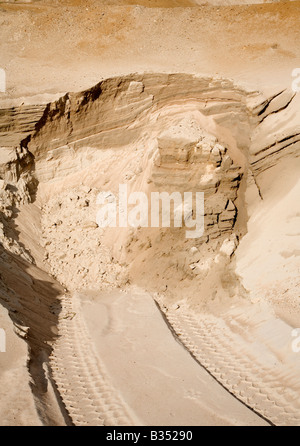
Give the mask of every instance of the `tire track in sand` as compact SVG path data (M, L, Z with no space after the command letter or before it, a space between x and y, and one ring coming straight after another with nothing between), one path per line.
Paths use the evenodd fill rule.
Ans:
M88 333L85 323L80 314L80 304L75 297L65 296L61 300L62 308L58 323L59 336L53 347L53 351L50 357L50 364L53 379L57 387L67 411L74 424L80 426L97 425L116 426L135 425L139 422L112 385L106 372L98 357Z
M284 366L272 368L270 364L258 360L248 347L246 342L242 342L225 324L220 327L219 320L215 316L206 314L197 314L197 319L189 312L180 308L180 311L166 308L160 300L156 299L161 310L180 341L196 360L224 387L238 399L249 407L271 424L278 425L300 425L300 385L296 370L288 369Z

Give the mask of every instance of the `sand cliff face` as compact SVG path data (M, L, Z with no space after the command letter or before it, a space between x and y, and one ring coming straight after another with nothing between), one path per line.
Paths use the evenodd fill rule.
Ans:
M42 160L46 153L54 149L57 153L64 150L66 143L72 149L76 150L86 147L97 147L108 148L124 146L131 143L139 138L149 125L155 129L158 126L152 125L153 120L157 121L159 116L180 114L180 109L191 110L196 109L201 112L204 116L217 118L217 123L224 123L224 127L231 126L238 146L248 143L249 121L247 124L247 97L252 95L236 87L230 81L222 80L217 80L182 74L148 74L112 78L102 82L91 89L78 94L68 94L56 102L47 106L40 122L30 141L28 148L38 161Z
M228 234L231 237L237 218L236 204L239 186L248 164L245 155L250 140L250 133L254 121L246 102L258 94L246 92L236 87L229 81L198 77L183 74L132 75L124 78L107 79L90 90L78 94L68 94L56 102L47 105L33 132L21 140L19 151L32 159L31 175L39 185L41 200L48 196L49 186L61 191L67 183L71 186L77 182L77 176L81 172L82 184L94 187L93 200L89 199L89 205L79 205L80 200L84 200L84 191L78 197L79 202L64 199L66 196L64 191L58 201L65 204L57 213L56 218L60 221L63 234L66 229L64 226L70 212L78 212L79 226L88 226L86 222L91 221L96 213L95 191L112 190L117 193L119 182L128 184L129 192L142 191L148 194L153 191L201 191L205 194L205 232L197 242L199 246L194 247L192 241L182 248L185 276L201 275L198 253L186 261L184 253L194 247L196 249L210 240L220 239L221 243ZM173 238L183 245L186 243L183 230L175 229L175 233L163 229L157 238L156 230L143 230L143 236L124 231L122 237L118 236L117 248L114 246L112 258L126 264L138 247L135 240L146 239L145 247L140 252L144 255L149 244L152 248L145 256L154 256L164 237L166 249ZM46 241L46 248L52 269L59 274L60 279L67 287L74 287L72 268L74 253L68 246L73 246L68 238L65 242L59 239L57 243L65 243L66 258L54 261L52 257L58 249L47 244L47 238L54 232L48 227L55 223L43 220ZM84 267L88 279L83 282L100 286L99 278L104 270L100 261L99 269L90 267L93 261L93 252L99 242L98 238L108 238L99 233L91 233L90 259ZM162 269L180 269L177 259L169 259ZM242 229L241 227L232 240L234 250ZM63 274L71 278L64 280L59 271L62 263L66 268ZM118 174L115 181L108 175L113 168ZM22 119L16 119L16 127L22 129ZM49 205L48 213L52 213L55 199ZM9 139L9 128L5 137ZM28 122L31 109L28 110ZM112 250L112 242L108 248Z
M285 91L266 99L258 92L241 90L230 81L183 74L135 74L108 79L81 93L68 93L57 101L46 105L24 106L1 110L0 119L1 144L0 167L1 300L8 309L17 331L28 343L30 350L29 369L38 406L45 423L57 422L56 409L63 406L54 384L52 397L47 390L47 383L51 382L51 372L44 371L56 334L62 296L69 290L79 290L124 287L129 283L138 285L149 291L164 293L166 299L176 301L184 289L186 298L199 307L210 305L212 300L224 294L245 293L232 268L231 259L247 230L249 195L252 203L259 203L265 195L267 169L280 165L282 160L298 158L300 140L299 115L299 100L292 93ZM96 222L97 205L96 198L100 191L109 191L117 195L120 183L127 184L129 192L141 191L149 195L153 191L165 192L203 191L205 195L204 235L194 240L185 239L185 228L99 228ZM67 414L61 409L66 422L71 422ZM218 280L222 283L221 295Z
M29 174L39 186L38 193L43 202L52 196L52 188L56 192L44 214L53 214L61 226L60 235L56 242L65 244L66 258L53 260L52 256L57 252L55 245L47 244L47 237L53 237L52 221L43 220L46 250L53 271L67 287L73 286L72 269L77 232L74 227L74 240L64 240L63 235L71 221L66 222L72 211L76 213L79 228L91 226L97 211L95 197L102 190L111 190L117 194L120 182L128 184L129 192L142 191L149 195L151 191L203 191L205 195L205 230L195 247L205 249L212 241L214 249L219 249L224 239L235 251L239 238L247 232L247 207L245 203L245 192L247 187L256 195L262 194L259 184L262 173L282 157L297 154L298 140L297 125L292 123L277 130L277 121L283 122L296 108L294 94L285 91L266 99L257 92L247 92L235 86L229 80L217 80L182 74L136 74L129 76L109 79L84 92L67 94L56 102L48 104L41 113L41 106L5 110L2 115L4 140L24 135L17 149L6 147L7 159L3 161L3 171L10 173L15 181ZM192 241L185 240L183 229L161 230L159 237L150 229L124 231L111 236L108 248L114 254L106 254L119 262L135 264L131 258L140 250L144 258L157 257L163 238L167 250L170 243L180 241L183 259L162 259L164 270L176 268L184 277L205 274L208 264L201 269L195 260L199 253L186 260L185 253L194 248ZM100 285L98 279L103 273L103 261L92 268L93 252L101 241L104 232L93 230L89 236L91 244L85 256L90 257L83 270L87 277L83 283ZM93 193L80 191L77 198L69 197L68 188L78 184L78 174L80 174L80 184L93 188ZM16 118L8 125L4 120L13 114ZM143 249L138 248L141 238L146 241ZM63 274L59 273L62 264L68 266ZM118 173L115 181L110 174L112 170ZM83 203L89 193L88 204ZM169 287L167 280L161 287ZM145 275L138 270L138 277ZM64 280L62 274L71 278ZM151 245L150 251L145 246Z
M277 164L282 157L298 158L300 138L299 113L299 98L297 94L292 91L284 90L268 100L263 104L261 110L255 109L258 112L259 122L252 135L250 149L249 148L251 166L256 177L265 170Z
M53 273L68 289L80 286L100 286L108 263L115 272L107 281L112 284L119 276L121 283L146 277L148 284L155 278L162 289L174 288L167 278L177 272L182 280L203 279L211 266L212 258L200 265L201 250L212 250L213 255L222 247L230 257L236 248L239 240L247 231L247 206L245 195L247 190L263 199L260 183L265 171L284 158L297 156L300 137L295 118L291 123L289 117L298 111L295 94L284 91L266 99L257 92L247 92L233 85L231 81L206 78L182 74L138 74L109 79L82 93L71 93L46 106L30 106L1 110L1 138L5 144L1 151L3 234L5 234L5 219L12 217L11 205L17 209L37 195L39 203L43 206L41 230L44 238L45 259ZM95 224L96 196L102 189L118 194L119 183L127 183L129 192L142 191L149 195L153 191L165 192L203 191L205 196L204 235L194 241L184 239L184 228L161 229L157 237L157 231L150 228L122 229L107 237L105 232ZM33 257L15 241L8 242L3 245L30 261ZM78 232L83 230L89 243L79 260L77 254ZM153 273L139 270L140 266L155 258L158 270L166 272L160 277L155 267ZM174 243L178 244L179 252L174 259L171 253L160 255L159 250ZM101 252L98 267L94 265L94 253L99 248ZM74 261L78 263L78 284L73 278ZM74 215L75 226L69 237L65 237ZM79 187L77 195L68 190L74 186ZM115 179L109 174L113 169L116 173ZM63 255L58 253L58 246L62 246ZM88 260L82 265L82 257Z

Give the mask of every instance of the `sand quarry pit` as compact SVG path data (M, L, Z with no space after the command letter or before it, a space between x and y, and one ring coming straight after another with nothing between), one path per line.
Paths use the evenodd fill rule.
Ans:
M0 93L0 329L0 381L0 425L59 425L98 426L300 425L300 322L299 289L300 219L299 198L300 98L291 74L300 62L299 51L295 46L300 13L299 1L252 5L219 2L204 5L180 0L163 2L80 2L4 2L0 4L1 32L8 43L0 47L6 78L6 90ZM184 211L188 217L180 226L155 224L151 198L156 194L187 194L204 193L203 209L193 200L170 208L170 221ZM99 195L116 210L116 225L101 225ZM134 214L139 224L131 224L136 194L142 194L147 204ZM190 225L202 213L203 230L197 234ZM18 23L18 33L11 33Z

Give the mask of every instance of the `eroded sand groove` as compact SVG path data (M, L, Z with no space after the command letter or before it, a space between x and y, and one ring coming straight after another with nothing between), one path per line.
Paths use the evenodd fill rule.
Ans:
M48 279L55 291L46 307L47 287L42 286L45 296L34 296L34 301L15 299L20 292L6 270L3 281L2 300L9 303L16 327L19 314L21 330L30 347L30 361L36 360L35 375L41 374L41 387L35 396L41 399L46 387L41 364L51 352L50 368L59 393L74 424L134 424L138 422L109 382L109 378L94 350L76 302L64 295L63 286L69 290L110 286L125 272L118 286L136 282L152 292L165 291L164 301L160 303L175 331L192 354L234 395L274 424L299 424L297 396L300 390L295 370L287 375L284 367L273 373L269 366L256 360L253 352L228 330L220 332L213 316L201 315L200 322L188 313L172 311L167 302L176 300L176 294L185 289L187 300L197 291L201 297L201 285L210 281L214 272L231 271L230 263L239 242L247 230L247 211L244 193L249 186L263 198L260 185L264 172L287 157L299 157L299 128L288 119L294 113L298 103L293 94L285 91L266 99L257 92L246 92L228 81L180 74L139 74L109 79L82 93L67 94L59 100L46 106L41 114L41 106L1 110L1 211L2 243L8 253L22 258L28 269ZM162 231L157 238L156 232L125 231L121 236L100 230L92 219L95 212L91 196L104 187L116 191L119 181L128 182L132 190L151 191L153 187L167 191L203 188L207 196L206 232L201 240L186 242L182 232ZM31 235L22 230L36 197L39 225ZM74 259L77 253L84 269L84 277L74 274ZM90 243L88 252L75 253L81 239ZM232 296L243 291L238 280L229 290ZM17 232L11 210L12 202L18 215ZM34 289L30 274L23 279ZM71 232L70 216L77 218ZM66 191L66 184L74 192L70 198ZM154 258L157 269L148 268ZM44 320L51 318L51 323L45 329ZM51 416L45 416L46 423L54 422ZM278 130L277 123L281 118L283 127ZM201 304L212 296L204 296ZM286 387L280 383L283 375ZM110 175L114 166L115 178Z

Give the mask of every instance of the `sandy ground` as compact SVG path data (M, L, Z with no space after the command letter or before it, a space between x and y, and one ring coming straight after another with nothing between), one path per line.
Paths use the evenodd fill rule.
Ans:
M49 101L49 97L71 91L78 91L92 86L104 78L114 75L150 71L184 72L233 78L254 88L262 88L267 91L278 85L284 88L291 85L291 74L299 59L299 49L296 43L299 39L299 2L238 6L202 6L190 8L148 8L141 6L100 4L92 1L53 3L43 1L29 4L1 4L1 67L7 71L7 95L1 95L1 100L16 98L18 103L30 101L30 96L39 95L39 100Z
M126 294L117 292L102 295L97 293L76 296L82 301L84 317L98 353L105 365L115 387L119 389L126 402L138 416L142 425L244 425L264 425L265 423L229 394L201 367L195 361L172 334L161 315L151 296L137 290L129 290Z
M242 241L237 252L237 272L242 278L244 286L251 291L252 301L259 301L262 297L273 303L279 315L292 325L299 325L299 274L300 270L299 253L299 207L297 198L299 194L299 161L295 160L293 163L285 161L279 172L276 166L272 168L269 182L272 177L279 178L271 188L269 183L263 185L264 199L252 215L248 223L249 232ZM268 262L266 263L264 255L268 252Z
M0 370L1 392L0 423L1 426L14 425L26 425L30 426L43 425L37 415L36 410L29 386L29 379L26 364L28 354L26 344L22 340L18 338L14 332L12 322L5 310L1 307L0 320L0 327L5 330L6 336L6 352L1 352L0 355L1 366Z
M199 292L196 285L187 290L188 299L182 292L176 296L155 295L181 343L177 342L153 300L147 292L128 289L125 294L118 291L90 292L83 265L86 260L91 264L94 257L84 252L92 239L87 222L78 217L81 225L75 235L83 253L73 281L77 288L73 299L56 284L55 299L61 299L62 305L56 330L62 336L55 342L46 334L43 339L55 346L51 361L54 388L58 389L59 397L48 387L51 416L45 417L36 397L34 402L29 384L32 380L27 364L28 352L25 342L17 336L5 307L0 309L0 325L7 333L7 353L0 353L0 425L71 424L179 424L232 425L299 424L299 355L291 350L292 330L300 326L299 305L299 158L296 151L256 177L263 200L249 187L246 196L247 209L243 218L247 223L247 230L225 271L208 276ZM106 1L102 3L87 1L0 2L1 41L0 45L1 65L7 75L7 92L0 95L1 109L14 105L47 103L71 91L81 91L108 77L138 72L178 72L232 79L234 83L269 96L291 87L292 70L300 64L299 33L300 1L268 4L238 5L200 4L187 0ZM62 269L64 252L56 250L52 266L45 256L49 239L67 249L68 228L55 235L49 235L48 229L62 217L53 209L49 199L56 199L67 184L72 188L79 177L88 186L102 186L102 182L89 174L84 151L79 163L76 158L65 178L58 175L54 186L46 181L40 188L40 203L22 207L16 222L19 231L18 242L29 250L38 267L59 278L67 289L72 282L72 270ZM253 139L253 148L270 133L298 132L299 118L297 103L282 114L274 113L266 118L260 134ZM37 302L40 296L46 297L53 281L38 273L28 289L18 291L17 298ZM120 161L114 171L109 157L118 156L107 149L106 155L97 161L115 181L127 171ZM100 252L104 262L119 279L119 268L106 247ZM21 270L15 269L22 288L29 277ZM142 269L133 261L132 277L138 281ZM1 266L1 283L15 276ZM61 398L66 406L76 408L63 417ZM96 402L97 411L84 396L89 394ZM172 251L173 246L166 243L163 249ZM107 288L111 288L111 277L108 273ZM78 212L70 205L67 212ZM66 156L66 164L71 165L70 157ZM124 157L127 149L117 153ZM41 213L44 199L47 207ZM77 282L84 283L83 291Z

